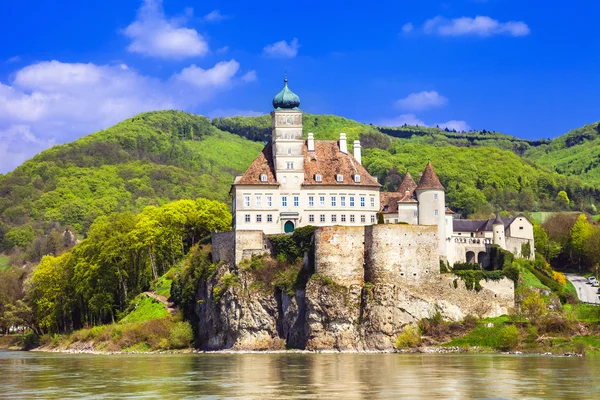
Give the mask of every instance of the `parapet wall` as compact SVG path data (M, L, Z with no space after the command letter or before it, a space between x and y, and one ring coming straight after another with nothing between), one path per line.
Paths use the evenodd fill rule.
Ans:
M365 227L365 280L373 284L388 283L402 283L408 281L423 281L439 275L439 250L438 231L436 226L410 225L388 225L381 224Z
M253 255L262 254L268 252L268 246L266 242L266 237L262 231L254 230L235 230L235 265L237 265L243 260L249 258Z
M320 227L315 229L315 273L334 280L336 283L348 286L355 284L362 285L364 281L364 227L360 226L355 227L339 226L329 226L327 227Z

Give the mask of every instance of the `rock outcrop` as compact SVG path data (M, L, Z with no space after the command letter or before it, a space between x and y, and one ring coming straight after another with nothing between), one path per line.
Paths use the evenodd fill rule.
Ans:
M513 282L507 279L493 282L481 281L481 291L467 290L463 282L451 275L438 275L419 285L384 283L371 283L343 285L318 274L313 274L307 282L292 293L278 289L264 290L251 272L224 264L218 267L214 275L206 281L201 282L197 295L198 300L197 311L200 322L198 327L199 343L203 349L273 350L287 347L314 350L392 350L397 337L406 324L414 323L423 318L430 318L439 312L445 319L457 321L470 314L480 317L495 316L511 312L514 306Z

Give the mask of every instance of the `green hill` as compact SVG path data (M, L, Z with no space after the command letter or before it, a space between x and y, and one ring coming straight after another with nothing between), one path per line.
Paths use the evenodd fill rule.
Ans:
M76 233L85 234L96 217L119 211L137 212L151 204L160 205L172 200L202 197L229 202L228 192L234 176L243 172L259 152L271 133L270 116L221 118L210 120L206 117L175 111L159 111L140 114L109 128L64 145L56 146L41 153L6 175L0 175L0 245L7 252L16 246L28 252L32 260L44 254L46 242L59 240L49 234L70 226ZM528 141L495 132L477 131L461 133L435 128L405 126L397 128L381 127L361 123L337 116L304 114L304 132L314 132L317 139L335 139L344 131L350 140L360 139L364 147L364 163L372 174L376 175L386 190L395 190L407 169L416 177L430 157L446 189L449 206L462 214L487 213L498 209L517 211L556 211L562 209L580 210L588 208L600 198L600 193L595 186L586 185L577 178L551 171L551 150L555 153L562 151L560 141ZM574 148L587 148L598 137L597 124L563 140ZM572 203L567 205L555 199L560 190L566 191ZM522 152L548 168L521 157ZM576 175L576 171L565 168L559 172Z
M35 236L48 232L56 225L72 226L75 231L84 233L96 217L118 211L139 211L149 204L160 205L172 200L203 198L228 201L228 192L234 175L242 173L262 148L262 144L222 131L212 126L208 118L176 111L163 111L140 114L111 127L67 144L53 147L32 158L7 175L0 175L0 240L7 251L15 245L23 247ZM3 235L8 231L17 229L21 230Z
M600 184L600 122L596 122L571 131L553 140L548 143L528 150L525 155L539 164L547 167L559 173L569 175L578 176L582 181L596 185Z

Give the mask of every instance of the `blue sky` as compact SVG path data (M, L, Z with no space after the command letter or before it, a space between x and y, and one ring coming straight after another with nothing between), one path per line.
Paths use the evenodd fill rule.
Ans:
M597 26L600 4L593 1L570 2L498 0L331 2L276 2L165 0L85 2L68 0L57 2L6 2L2 7L0 59L0 173L8 172L25 160L53 144L64 143L106 127L142 111L173 108L209 115L254 115L271 111L270 100L281 88L284 70L288 73L291 88L301 97L301 108L309 113L336 114L367 123L437 125L460 129L489 129L531 139L554 137L580 126L600 119L600 37Z

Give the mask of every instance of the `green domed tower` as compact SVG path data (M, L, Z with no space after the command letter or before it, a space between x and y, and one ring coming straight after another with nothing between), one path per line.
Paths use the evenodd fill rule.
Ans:
M284 87L273 99L272 104L275 109L298 109L300 104L300 100L298 96L289 89L288 84L287 75L284 78Z

